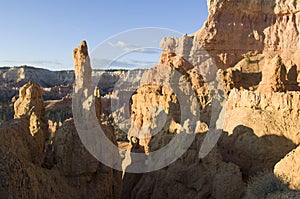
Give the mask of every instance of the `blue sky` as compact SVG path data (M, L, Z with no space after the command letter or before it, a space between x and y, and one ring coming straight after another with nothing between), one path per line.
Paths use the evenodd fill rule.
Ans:
M21 1L11 0L9 1L0 1L0 23L1 27L0 36L1 40L0 51L0 66L28 65L56 70L69 69L73 69L72 51L83 39L87 40L90 50L95 49L99 44L112 36L131 29L147 27L158 27L170 29L183 33L192 33L200 29L207 17L207 6L205 0L184 0L180 1L168 0L153 0L149 1L137 0L118 0L102 1L98 0L86 1L80 1L76 0L72 1L61 0L43 1Z

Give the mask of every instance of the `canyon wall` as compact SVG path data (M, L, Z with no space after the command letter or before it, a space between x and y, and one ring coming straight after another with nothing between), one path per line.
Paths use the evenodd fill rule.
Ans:
M281 176L284 182L293 182L292 188L297 187L297 160L296 155L298 151L293 152L293 163L290 167L286 166L289 157L284 155L299 145L299 78L300 60L298 55L300 45L299 34L300 4L297 0L285 1L278 0L262 1L244 1L208 0L209 16L203 28L191 35L185 35L181 38L166 38L161 41L162 52L160 63L166 66L160 69L161 73L155 72L157 66L153 67L150 77L154 81L164 74L171 74L169 70L178 71L182 76L186 76L196 93L198 99L201 122L198 128L201 142L194 141L192 145L182 157L167 168L140 177L138 181L130 185L134 191L130 193L132 198L139 198L143 192L148 193L150 198L158 193L164 194L166 198L176 197L176 191L163 184L165 181L182 190L190 197L194 197L196 193L201 194L210 193L214 197L219 198L213 190L202 191L206 186L193 187L200 190L194 193L188 185L193 179L185 179L183 189L179 184L185 177L177 178L177 167L187 173L195 168L200 169L207 157L199 160L194 149L199 150L208 129L216 127L211 118L216 113L212 110L211 89L222 90L226 102L223 107L224 113L221 138L216 149L210 152L208 156L216 153L222 157L221 164L216 156L209 163L217 162L211 169L223 170L214 166L229 163L234 167L238 167L241 172L235 182L247 181L258 173L265 170L272 170L277 163L277 176ZM171 110L169 104L177 104L178 95L174 96L174 101L166 99L172 99L172 91L168 94L163 87L157 87L148 84L137 90L133 98L132 126L140 127L130 130L129 136L144 137L139 134L144 133L149 137L146 144L142 141L146 154L159 149L171 142L180 127L179 123L175 121L176 111ZM157 121L151 118L160 116L151 108L161 106L167 116L161 118ZM162 130L155 135L150 135L156 128L148 128L146 133L141 130L142 126L160 126ZM224 82L223 87L214 87L213 83ZM153 181L161 183L162 192ZM291 167L293 172L289 176L287 169ZM198 176L193 173L199 179L205 179L203 175ZM188 164L196 160L199 164ZM151 188L146 188L145 184L151 184ZM165 126L161 125L161 121L165 122ZM200 172L206 176L206 171ZM214 186L207 183L211 189ZM242 185L238 190L243 190ZM225 174L231 176L230 172ZM193 148L196 142L197 147Z
M287 1L277 0L272 0L266 1L258 0L248 1L208 0L209 16L202 29L194 34L197 39L200 43L209 53L215 60L219 68L223 68L233 67L239 61L244 58L247 54L251 55L264 53L279 54L283 59L286 64L291 65L295 64L299 67L300 63L300 59L297 55L299 52L300 44L299 40L300 20L300 5L298 0L291 0Z

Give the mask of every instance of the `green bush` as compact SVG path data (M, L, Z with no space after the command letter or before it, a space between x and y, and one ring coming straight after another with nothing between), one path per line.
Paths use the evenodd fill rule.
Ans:
M127 138L127 133L125 132L121 129L120 129L118 125L114 123L114 120L112 116L111 115L107 115L103 114L101 116L101 122L103 123L107 123L107 124L112 126L114 130L114 135L116 136L116 140L119 141L128 141Z
M274 175L272 171L264 171L258 173L254 176L250 178L247 185L246 198L251 199L256 199L266 198L266 197L269 193L273 193L282 192L288 190L288 186L284 184Z
M250 64L251 62L250 54L246 54L246 58L245 58L247 63Z

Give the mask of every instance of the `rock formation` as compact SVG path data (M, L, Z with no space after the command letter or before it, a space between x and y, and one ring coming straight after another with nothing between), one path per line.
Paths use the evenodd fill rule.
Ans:
M41 128L46 134L47 132L47 121L45 117L45 109L44 102L42 98L42 89L34 83L33 82L29 82L22 87L19 92L19 97L15 103L14 102L14 107L15 113L14 118L29 117L30 119L30 131L32 135L35 135Z
M288 152L294 148L299 144L300 138L298 133L299 123L298 115L299 109L299 93L296 84L292 85L287 76L287 67L282 63L282 59L278 55L272 56L263 56L261 55L256 57L256 62L252 63L248 63L244 60L241 61L233 68L223 71L227 94L229 94L226 109L226 114L224 122L224 131L228 132L225 139L220 143L222 154L225 160L233 162L240 166L245 176L250 176L264 169L272 169L277 162ZM294 72L295 77L298 74Z
M244 90L245 91L238 91L234 88L229 95L226 120L230 121L224 125L224 129L227 131L232 132L237 123L239 124L243 124L253 129L259 137L266 135L274 135L283 136L287 138L297 145L300 143L300 138L298 134L297 135L299 120L298 116L299 104L299 92L292 91L285 93L272 93L260 94L256 92ZM263 118L263 120L259 120L258 118ZM239 111L240 115L236 115ZM230 120L235 121L231 123ZM285 125L278 125L280 124L287 124ZM282 117L283 114L286 117Z
M45 147L44 127L46 123L44 103L42 99L42 90L34 83L30 82L21 88L19 98L15 103L15 119L11 121L3 123L0 128L0 155L1 153L0 174L1 179L0 186L0 191L1 197L8 198L17 198L21 197L32 198L118 198L121 190L121 173L105 166L92 156L82 144L74 124L74 120L67 120L57 131L54 136L53 140L48 140ZM113 128L105 124L101 124L108 137L113 141ZM82 75L81 66L79 62L77 66L78 77ZM88 55L79 53L84 58L88 59Z
M225 84L225 92L227 100L224 123L224 135L219 145L223 158L240 166L245 179L250 176L264 169L270 169L291 150L299 144L298 130L299 126L298 116L299 108L299 69L300 65L299 52L299 17L299 2L295 0L289 1L279 1L275 0L267 1L236 1L208 0L209 16L203 28L192 35L213 59L219 69L224 69L218 72L222 77ZM190 51L190 43L183 48L179 45L175 45L182 52Z
M245 188L242 179L242 175L238 167L231 163L226 163L222 161L222 158L216 146L208 156L201 160L198 157L198 152L205 135L206 134L198 134L192 145L181 158L165 168L149 173L143 174L133 187L131 191L127 192L124 190L122 194L123 198L200 198L241 198ZM173 136L165 132L159 137L151 141L155 143L169 142ZM124 187L126 185L124 181Z
M223 160L240 168L245 182L248 178L265 169L272 170L275 164L291 150L299 144L298 128L300 123L299 119L299 71L300 61L297 55L299 51L299 12L300 8L298 1L236 1L208 0L210 14L203 28L191 36L185 35L181 38L166 38L162 40L161 45L163 51L160 62L167 68L160 68L160 72L156 72L157 65L147 74L153 83L165 74L171 74L168 68L176 71L190 81L197 95L200 106L201 118L210 129L211 106L211 89L214 89L212 82L216 82L218 73L224 82L224 97L228 100L226 104L222 139L218 145ZM172 95L177 98L176 93L168 92L162 87L151 84L146 84L140 87L133 96L132 115L132 124L129 135L133 135L139 137L141 132L149 138L146 145L146 150L153 151L157 150L169 143L173 137L172 133L181 128L174 118L167 115L171 112L181 114L178 110L183 103L178 103L178 99L172 101ZM135 186L134 190L131 194L131 198L138 198L143 191L154 197L157 192L168 198L176 197L176 192L161 191L158 187L164 187L163 182L170 184L170 181L180 182L184 179L184 175L177 179L173 173L173 169L179 167L183 170L187 167L188 163L180 164L180 160L193 156L194 152L190 147L182 158L174 163L168 168L143 176ZM162 106L166 117L162 117L157 121L149 118L159 118L158 112L150 112L153 106ZM181 191L187 193L186 197L196 197L187 187L191 179L186 179L182 184L187 186ZM215 156L210 162L219 162L213 165L227 165ZM161 131L154 135L155 129L149 126L161 126ZM174 111L164 104L175 102ZM201 162L196 167L190 166L188 172L194 168L201 169ZM158 121L168 121L162 126ZM144 187L144 183L151 184L149 188ZM197 194L204 194L203 190L198 190ZM146 129L145 133L139 129ZM197 161L193 157L190 161ZM176 185L179 190L180 185ZM204 178L198 177L199 180Z
M79 132L77 133L75 128L89 128L97 126L101 126L101 128L110 141L116 144L113 128L106 123L101 123L101 107L100 94L98 89L94 90L92 87L91 75L92 71L89 58L87 45L84 40L73 52L76 82L75 89L75 96L73 100L73 109L74 117L80 118L78 117L84 118L84 121L80 121L81 125L76 124L73 120L67 121L66 120L65 127L67 129L57 132L57 136L54 141L54 145L57 150L58 166L62 168L62 174L68 176L75 176L78 180L77 185L82 184L80 175L85 178L88 182L93 178L93 183L88 183L89 186L95 186L92 190L96 193L101 194L101 198L115 198L119 197L121 182L121 173L110 168L102 164L89 153L92 152L87 150L82 139L90 135L83 135L79 136ZM110 153L113 157L112 151L106 151L106 155ZM103 150L107 150L103 146L99 146ZM80 155L78 160L75 156L77 154ZM95 100L90 101L90 98L95 98ZM82 161L86 162L86 164L82 165ZM82 111L77 111L82 109Z
M281 160L275 165L274 171L275 175L285 183L288 184L291 189L296 190L300 190L300 178L299 180L300 173L299 175L300 169L300 147L298 146L297 148L289 153Z
M194 67L193 64L198 65L197 61L193 62L193 57L197 57L197 55L200 60L201 54L196 55L192 49L193 45L193 39L186 35L176 41L174 38L176 45L172 46L170 45L171 41L167 38L161 42L161 45L164 50L160 58L160 64L172 67L180 73L184 74L188 77L191 84L197 95L198 99L200 103L201 109L208 103L210 97L209 96L207 82L205 82L207 77L202 77L202 73L206 75L209 73L203 73L204 71L202 67ZM175 53L177 45L182 46L183 49L189 49L182 52L177 52L178 54ZM214 66L211 67L212 72L214 72ZM184 55L186 58L185 60ZM197 44L194 45L197 46Z
M40 129L33 136L30 131L31 122L26 118L22 118L20 119L16 119L3 124L2 125L0 130L1 144L1 148L9 151L14 153L18 157L23 160L29 161L41 166L43 159L43 155L45 143L44 132Z
M226 68L233 67L236 63L242 59L248 54L272 53L279 54L283 59L283 63L296 64L299 68L300 64L299 56L296 55L299 53L299 37L298 30L300 29L298 21L300 16L299 13L300 8L298 0L284 1L275 0L265 1L258 0L250 1L238 1L212 0L208 0L209 16L202 29L194 34L197 39L200 43L215 60L219 68Z
M73 107L74 119L67 119L44 148L47 125L41 89L35 83L28 83L20 89L19 99L15 103L15 119L2 124L0 128L0 195L4 197L48 198L119 198L121 193L124 198L243 198L247 180L261 171L274 169L275 175L292 189L299 190L299 124L300 100L299 87L300 77L299 72L300 62L299 55L300 5L298 0L283 1L279 0L262 1L258 0L246 1L208 0L209 16L203 28L192 35L185 35L181 38L166 38L162 40L161 45L163 52L157 65L147 71L140 70L130 71L92 71L86 42L82 42L73 52L76 82L74 90ZM121 173L106 166L89 153L93 149L112 158L116 154L91 137L88 151L83 144L89 132L94 136L99 134L96 127L100 125L105 134L102 138L116 144L113 126L103 121L102 113L111 114L120 128L127 129L131 123L128 137L141 139L135 146L131 145L126 149L143 153L142 165L152 166L168 159L163 153L158 161L151 162L150 155L171 143L169 155L177 154L179 158L167 166L158 170L140 174L129 174L135 162L126 167L122 185ZM10 68L0 69L0 88L7 98L11 98L12 90L34 77L42 87L53 87L45 90L50 97L59 93L63 95L69 92L69 87L56 85L56 81L64 85L75 80L71 72L63 72L58 75L47 71L38 70L30 76L28 70L33 71L31 67ZM204 158L199 159L199 151L211 129L216 127L222 134L221 139ZM58 110L60 106L70 107L71 98L46 103L49 109ZM290 191L285 193L270 193L266 198L299 198L299 193ZM184 140L172 142L177 136L185 133L195 136L189 146L179 146ZM95 90L91 86L93 82L92 74L101 76L99 87ZM222 111L214 109L215 97ZM51 76L52 80L42 81L45 75ZM217 124L222 118L224 124ZM134 90L130 88L130 84L134 85ZM106 95L101 101L101 95ZM118 93L113 89L119 88Z
M200 118L200 115L193 113L198 113L208 107L210 98L209 89L215 80L217 70L211 71L207 67L213 64L212 60L207 57L203 49L199 48L192 37L186 35L181 38L167 38L162 41L161 45L164 51L162 52L160 63L145 73L141 80L141 85L132 96L132 123L129 133L129 137L134 136L141 139L141 145L144 147L146 154L159 150L170 143L175 137L178 134L184 133L185 122L187 118L191 119L190 127L185 130L191 130L193 125L196 129L203 129L204 131L199 131L191 145L179 159L167 167L138 177L138 182L124 183L124 190L122 194L123 198L176 198L179 196L185 198L204 198L208 197L217 198L237 198L241 197L244 191L244 185L242 179L242 174L239 169L235 164L223 162L219 151L216 146L211 153L205 158L200 160L198 156L199 151L207 130L207 126L204 122L199 127L194 126ZM197 60L197 56L204 59L202 63ZM126 186L130 186L132 191L128 191Z
M45 117L45 109L44 102L42 98L42 89L33 82L30 82L22 87L19 92L19 97L14 104L15 115L13 116L16 118L26 118L29 122L29 129L30 133L33 138L29 140L35 143L31 146L39 145L35 149L28 153L30 154L36 154L35 161L41 165L42 158L42 154L44 150L45 143L48 138L48 125L47 121ZM25 127L26 129L26 124Z
M56 166L61 176L63 176L67 179L71 186L77 187L78 191L78 195L80 193L82 197L116 198L118 199L121 188L121 173L117 171L107 167L99 162L97 159L90 154L82 143L79 137L73 121L74 120L70 119L65 121L63 125L56 133L53 141L54 153L54 159L56 163L55 168ZM108 127L105 130L106 132L113 133L113 129Z
M149 147L148 145L152 135L154 135L159 132L164 128L165 123L169 123L172 121L179 122L180 118L180 113L177 112L180 108L178 102L174 93L169 89L160 85L144 85L137 90L137 93L132 96L132 102L133 100L132 109L132 118L131 127L128 134L129 139L132 136L138 137L141 141L141 143L145 148L146 153L150 152L149 151Z
M287 73L286 68L282 63L282 62L281 58L277 55L277 56L270 60L267 60L270 62L265 63L263 68L262 71L262 79L259 86L258 91L261 93L282 92L286 90L286 88L285 88L287 81L286 77Z

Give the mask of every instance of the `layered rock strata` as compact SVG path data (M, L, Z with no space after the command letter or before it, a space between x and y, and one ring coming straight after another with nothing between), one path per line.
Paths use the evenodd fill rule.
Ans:
M256 0L252 1L238 1L216 0L208 0L209 16L202 29L194 34L197 39L200 43L215 60L219 68L227 68L232 67L247 55L266 53L278 54L282 57L285 64L300 66L300 60L298 54L300 49L299 36L299 31L300 27L298 22L300 18L299 9L300 11L299 1L296 0L286 1L273 0L267 1Z

